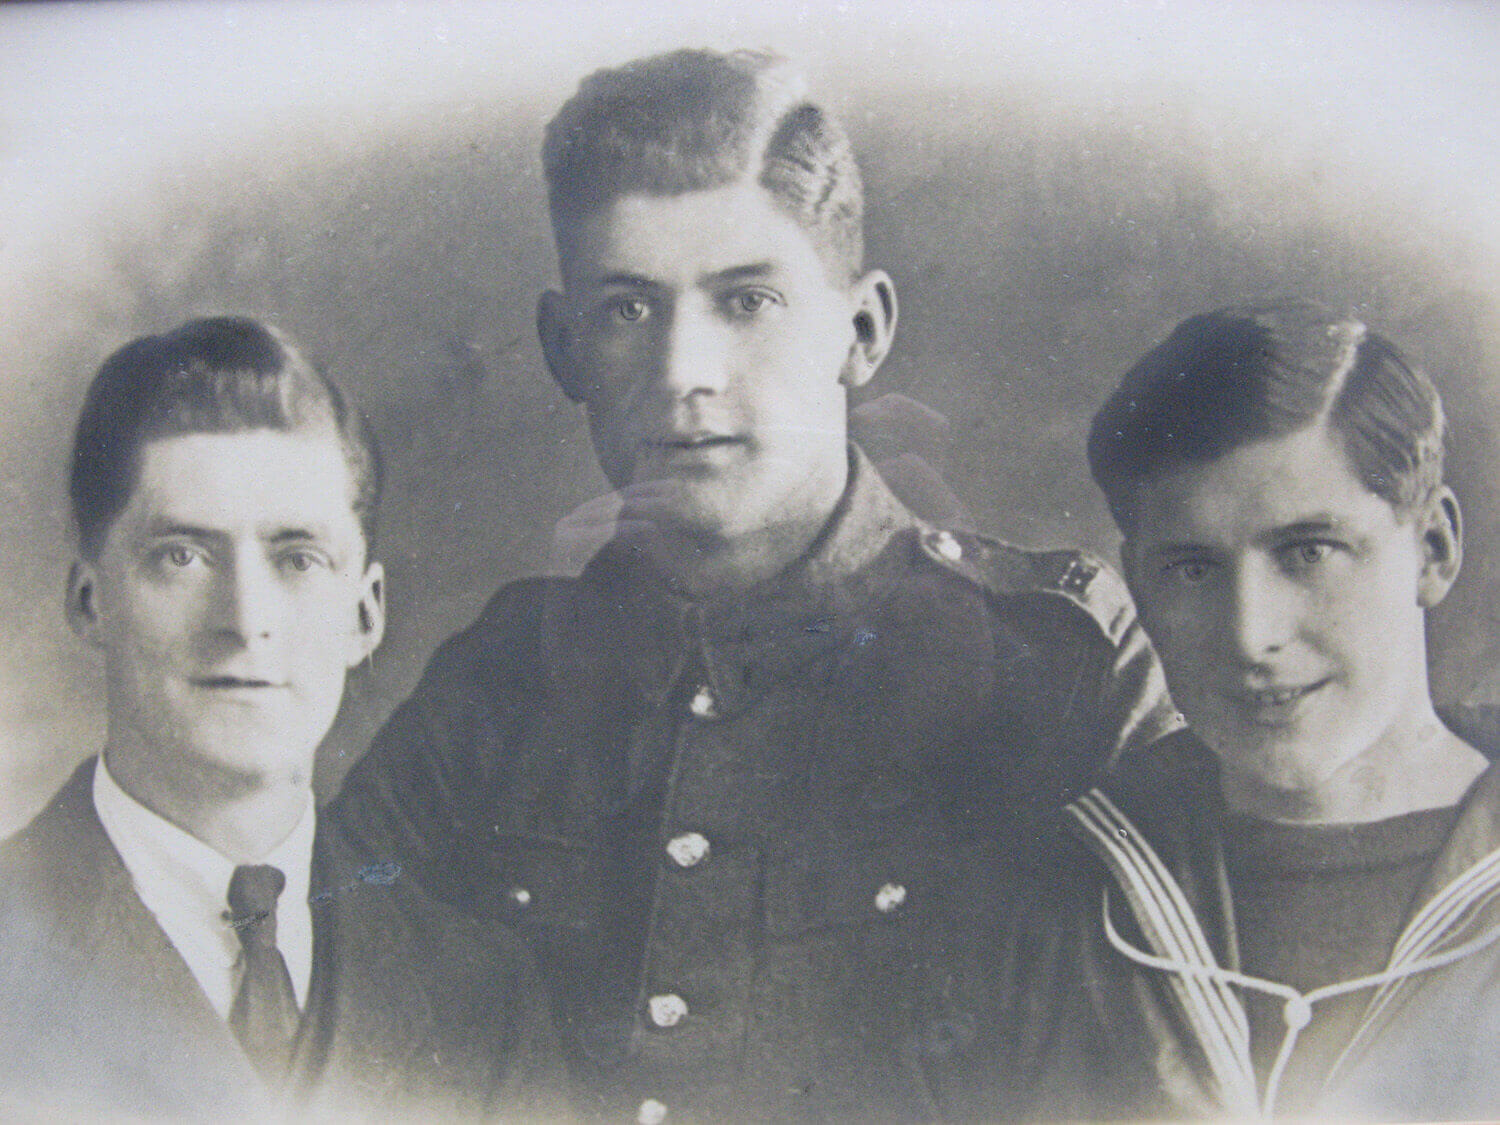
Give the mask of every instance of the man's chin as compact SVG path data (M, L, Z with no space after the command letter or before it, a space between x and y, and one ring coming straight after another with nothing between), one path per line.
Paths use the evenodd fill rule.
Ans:
M249 788L287 783L289 779L310 778L316 755L316 747L309 749L307 735L301 730L291 734L268 725L252 731L241 728L200 737L192 753L202 767Z
M1230 739L1223 740L1214 748L1223 765L1227 784L1267 794L1278 794L1288 799L1314 792L1325 783L1330 769L1328 746L1323 741L1311 746L1307 740Z
M616 518L615 539L661 535L712 536L720 534L727 524L721 489L713 486L696 485L675 479L656 479L629 485L619 491L621 506Z

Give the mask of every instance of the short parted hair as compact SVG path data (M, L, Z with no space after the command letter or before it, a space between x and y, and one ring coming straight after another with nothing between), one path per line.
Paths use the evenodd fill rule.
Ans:
M359 519L368 549L372 548L382 477L379 451L367 420L328 377L305 358L295 344L279 330L249 318L224 316L193 320L165 334L138 338L107 357L88 388L76 430L70 476L70 496L81 552L96 559L112 523L125 508L136 485L141 447L152 440L196 433L233 433L256 430L300 431L331 427L340 441L352 480L351 506Z
M863 257L863 187L846 132L827 111L808 98L799 75L776 55L746 51L728 53L686 49L636 60L589 74L547 127L542 152L554 232L561 250L572 223L630 193L666 196L729 185L752 178L806 230L830 274L841 282L852 281L861 270Z
M1426 500L1443 481L1445 422L1440 396L1427 375L1407 362L1391 342L1355 319L1334 317L1313 304L1229 307L1189 318L1133 366L1094 418L1087 446L1090 468L1122 532L1133 529L1136 486L1185 465L1211 462L1247 444L1287 435L1325 421L1343 440L1352 468L1365 486L1404 515Z

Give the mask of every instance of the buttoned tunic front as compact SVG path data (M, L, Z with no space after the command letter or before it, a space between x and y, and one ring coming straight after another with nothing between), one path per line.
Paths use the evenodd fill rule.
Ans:
M1005 909L1041 822L1126 745L1148 741L1174 723L1158 669L1116 578L1078 552L1033 553L925 526L902 506L857 453L850 485L822 539L790 570L736 598L696 603L674 595L626 545L607 546L577 579L526 580L503 588L472 627L447 642L348 780L334 812L372 848L415 874L431 892L481 916L516 925L532 940L550 986L581 1112L616 1120L923 1119L934 1112L922 1078L925 1060L964 1050L989 1004L979 983L980 922Z

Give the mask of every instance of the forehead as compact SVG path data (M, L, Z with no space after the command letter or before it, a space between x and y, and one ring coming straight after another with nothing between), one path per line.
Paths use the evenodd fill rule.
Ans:
M1143 546L1164 541L1233 544L1252 541L1301 524L1328 524L1366 530L1394 526L1400 521L1388 501L1369 490L1357 474L1339 434L1321 423L1293 433L1241 446L1213 461L1183 466L1136 485L1132 538Z
M741 182L673 195L627 194L579 217L560 238L559 251L565 283L585 286L619 274L667 284L695 284L706 278L751 265L764 265L831 285L812 235L755 182Z
M139 531L156 521L168 521L229 535L247 530L325 529L332 533L359 532L353 501L355 492L352 473L335 429L323 426L292 431L259 429L241 432L174 435L148 441L139 450L135 487L115 526Z

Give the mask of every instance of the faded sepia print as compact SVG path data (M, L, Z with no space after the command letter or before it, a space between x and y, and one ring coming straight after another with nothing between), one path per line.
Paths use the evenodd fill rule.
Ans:
M177 1117L348 1114L644 1121L957 1120L1306 1116L1398 1121L1493 1113L1500 852L1491 834L1500 732L1497 457L1500 226L1492 207L1500 16L1454 4L745 4L726 11L591 4L181 1L0 9L0 419L0 837L0 1087L16 1112Z

